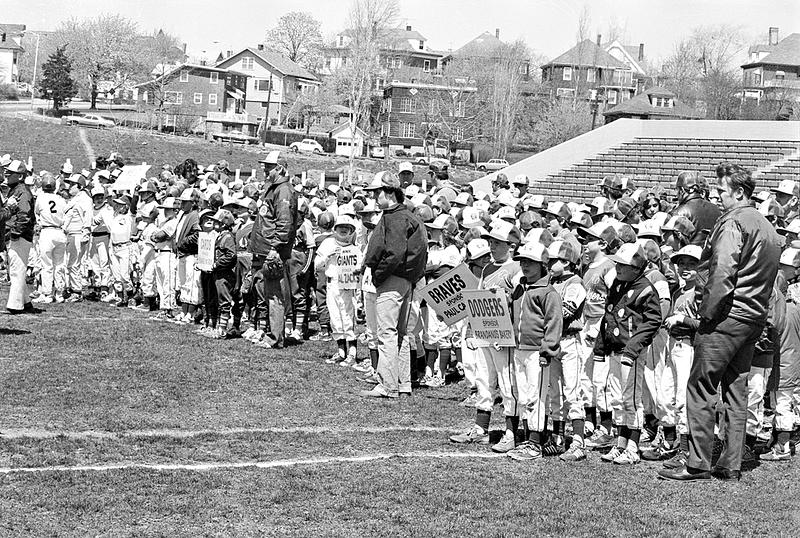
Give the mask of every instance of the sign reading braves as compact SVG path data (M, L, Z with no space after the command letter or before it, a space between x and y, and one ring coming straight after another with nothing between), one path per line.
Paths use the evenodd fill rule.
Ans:
M467 306L467 313L475 344L478 347L488 347L496 345L502 347L516 347L511 318L506 296L503 291L481 290L464 290L464 295Z
M200 232L198 236L198 252L196 264L199 270L209 272L213 270L214 258L215 242L218 234L215 230L210 232Z
M359 248L355 246L339 247L337 254L337 282L339 289L357 289L360 281L359 272L361 253Z
M423 298L428 306L433 308L437 314L442 318L444 323L449 326L467 317L467 306L462 292L465 290L476 289L478 285L478 280L464 263L452 269L424 287L421 291Z

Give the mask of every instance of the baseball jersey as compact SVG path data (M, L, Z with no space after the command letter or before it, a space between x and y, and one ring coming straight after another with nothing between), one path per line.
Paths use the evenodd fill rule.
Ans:
M610 288L615 278L616 274L614 262L605 257L590 264L584 273L583 281L586 292L586 299L583 314L588 337L597 337L601 321L605 313L606 299Z
M587 294L580 276L572 274L567 274L557 278L552 278L550 283L558 293L562 299L563 323L563 332L564 336L577 334L583 327L583 311Z
M136 227L135 220L130 213L125 213L123 214L114 214L107 224L111 237L111 241L113 245L118 245L130 242L132 237L136 234Z
M345 267L361 267L363 264L364 253L359 248L354 245L343 245L337 241L335 237L331 236L322 242L317 252L317 256L315 260L315 267L316 271L323 271L329 282L339 282L340 276L344 274ZM354 261L350 258L354 256Z
M483 268L479 284L479 289L488 289L495 286L502 288L509 294L514 285L512 281L521 271L520 263L510 258L502 263L491 262Z
M83 190L67 202L65 207L63 228L67 234L74 234L87 233L91 230L93 211L92 200Z
M42 192L36 199L34 207L34 213L36 220L42 228L61 228L64 224L64 217L67 204L63 197L53 193L48 193Z

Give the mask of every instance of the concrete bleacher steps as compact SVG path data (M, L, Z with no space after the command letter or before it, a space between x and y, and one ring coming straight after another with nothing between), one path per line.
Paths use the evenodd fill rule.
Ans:
M537 192L553 199L587 202L599 194L597 184L605 175L620 174L633 178L636 187L670 192L676 176L683 170L697 170L713 180L717 164L723 161L735 162L752 170L758 181L758 189L770 188L783 179L800 179L800 122L673 120L626 120L619 120L516 163L501 171L511 178L524 172L537 183ZM475 189L489 192L496 172L471 183Z

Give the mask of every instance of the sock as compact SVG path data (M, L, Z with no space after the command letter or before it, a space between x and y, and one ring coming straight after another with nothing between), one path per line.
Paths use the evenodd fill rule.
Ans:
M346 340L344 339L337 339L336 343L337 341L338 354L341 359L345 359L347 357Z
M523 425L523 436L525 441L529 440L530 436L530 431L527 419L523 419L522 421Z
M188 313L189 309L189 304L187 303L183 303L181 307L182 309L182 314L184 315Z
M459 346L454 349L455 358L457 363L461 363L462 361L462 350Z
M626 446L626 450L632 452L638 452L638 443L632 439L629 439Z
M619 448L624 450L627 446L627 442L629 438L631 430L626 426L621 426L620 429L617 441L617 445Z
M600 420L601 426L605 429L608 434L612 434L612 412L606 412L600 411Z
M746 440L745 442L746 446L752 449L755 445L757 441L757 436L746 434Z
M369 353L372 366L372 368L376 370L378 365L379 354L377 349L369 349Z
M442 378L444 379L446 375L448 365L450 361L451 357L451 349L441 349L439 352L439 371Z
M188 308L187 313L193 318L194 318L197 306L189 304L187 308Z
M778 450L785 452L790 450L789 442L790 444L790 432L786 431L777 431L776 444Z
M671 444L675 442L677 430L676 426L663 426L664 437L667 442Z
M689 442L688 435L686 434L680 434L679 439L679 445L680 449L684 454L688 454L689 450Z
M590 422L596 428L597 424L596 407L594 406L584 407L585 413L585 420Z
M482 428L485 433L489 431L489 426L491 415L491 411L486 411L478 410L476 414L476 424Z
M357 340L352 340L347 342L347 354L348 358L352 357L353 360L356 360L357 356Z
M641 430L639 429L630 429L629 427L628 431L629 431L628 439L634 443L634 446L638 448L638 444L640 439Z
M659 420L652 414L645 414L645 424L644 429L649 433L651 438L654 438L657 434Z
M563 436L565 429L565 421L561 420L554 420L553 423L553 431L552 433L557 436Z
M536 445L541 446L542 442L543 437L544 438L543 432L535 431L530 431L529 434L529 440Z
M584 419L572 419L573 433L573 438L579 440L582 445L584 438L585 420Z
M514 416L512 417L505 417L506 431L516 432L519 424L519 416Z
M438 351L434 349L428 349L425 356L426 358L425 370L427 375L432 375L435 364L438 357ZM431 374L427 374L430 370Z

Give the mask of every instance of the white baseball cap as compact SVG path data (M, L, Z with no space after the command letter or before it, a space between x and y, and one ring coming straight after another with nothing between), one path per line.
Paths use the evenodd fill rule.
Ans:
M795 180L786 179L779 182L779 184L777 188L772 189L773 192L785 194L793 196L800 196L800 186Z
M786 265L797 268L800 267L800 249L790 247L783 251L780 258L780 265Z
M490 248L488 243L489 242L482 238L477 238L470 241L467 245L467 249L469 260L474 260L486 255L490 253Z
M407 161L403 161L399 163L398 169L398 173L407 172L415 173L414 172L413 163Z

